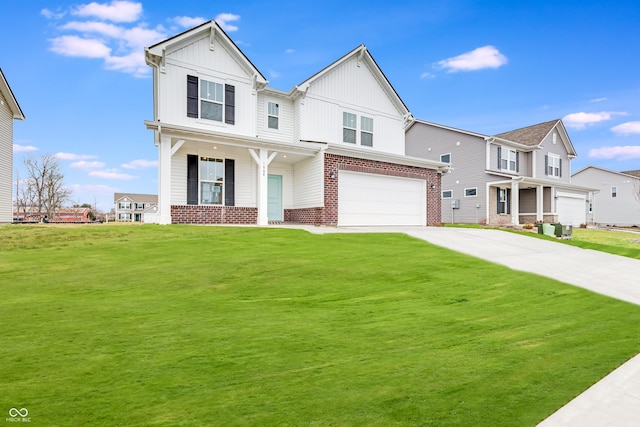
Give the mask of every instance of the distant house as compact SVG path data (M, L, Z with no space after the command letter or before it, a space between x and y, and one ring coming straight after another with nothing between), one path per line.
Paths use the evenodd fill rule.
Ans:
M294 222L318 225L426 225L440 222L440 176L449 166L439 161L408 156L405 152L404 127L413 120L410 112L364 45L359 46L286 92L271 88L263 75L214 20L146 48L146 63L153 68L154 118L144 124L153 131L159 157L159 203L157 217L159 223L246 224L266 225L270 222Z
M47 212L38 212L38 209L34 207L26 207L20 212L13 212L14 220L17 222L38 222L44 219L46 222L55 223L82 223L91 222L91 209L81 207L56 209L53 214L53 217L48 217Z
M13 220L12 191L13 173L13 120L24 120L25 117L1 69L0 70L0 223L11 223Z
M576 226L586 223L586 207L590 192L595 189L571 183L570 162L577 154L562 122L558 119L491 136L457 129L442 125L417 120L406 129L406 155L452 163L452 172L442 176L442 222L463 223L483 223L495 225L514 225L539 222L556 222Z
M595 193L588 211L589 221L598 225L625 226L640 226L640 170L617 172L594 166L588 166L571 175L574 183L597 188L599 192Z
M145 222L144 215L145 211L153 207L157 207L158 203L158 196L149 194L123 193L114 193L115 213L115 222Z

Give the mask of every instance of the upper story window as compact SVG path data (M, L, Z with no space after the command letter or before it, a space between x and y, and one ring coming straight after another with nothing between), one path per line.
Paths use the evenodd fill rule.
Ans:
M212 204L221 205L223 202L223 193L224 161L221 159L202 157L200 159L200 176L201 204Z
M557 155L551 154L545 155L545 175L558 178L562 176L562 163L561 158Z
M518 169L518 151L505 147L501 147L500 152L500 169L512 171L517 173Z
M131 209L131 202L119 202L119 204L118 208L121 209Z
M187 75L187 117L198 118L229 124L235 124L235 86L202 79L195 76Z
M267 104L267 116L268 128L273 129L279 129L279 103L269 102Z
M343 112L343 142L351 143L356 144L357 122L357 116L358 115L346 112Z
M373 147L373 119L368 117L361 116L361 145L366 146Z
M611 196L612 198L616 198L617 196L617 188L616 186L612 186L611 189Z
M451 163L451 154L449 153L445 154L442 154L440 157L440 161L446 163Z
M145 208L145 204L143 203L135 203L135 208L136 210L140 210Z
M359 145L371 147L373 146L373 118L364 116L360 116L360 128L358 128L358 118L357 114L347 112L343 112L343 142L355 144L360 143ZM360 136L358 142L358 130Z

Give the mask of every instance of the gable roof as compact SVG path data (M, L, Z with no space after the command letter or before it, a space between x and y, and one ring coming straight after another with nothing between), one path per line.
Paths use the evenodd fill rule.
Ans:
M572 176L573 177L583 173L589 170L596 170L616 175L621 175L626 177L630 177L640 179L640 170L625 171L621 172L615 171L601 167L592 165L589 165L573 173Z
M405 129L405 133L416 124L420 124L439 128L455 132L477 137L485 139L489 137L486 135L464 130L460 129L431 122L419 119L414 119Z
M211 20L150 46L145 48L145 59L147 64L151 66L157 66L160 62L164 60L166 50L171 47L177 45L190 38L205 33L209 34L211 46L213 47L214 39L217 34L224 40L238 60L255 73L256 79L262 86L266 85L268 81L264 76L242 51L238 47L215 20Z
M561 119L555 119L550 121L513 130L495 135L496 138L504 139L527 146L534 147L540 146L542 142L553 129L557 129L559 133L567 151L570 156L578 156Z
M409 116L410 112L406 105L390 82L364 44L363 43L345 55L294 87L288 95L293 96L298 92L304 93L311 84L353 57L357 57L358 63L365 62L369 67L374 75L396 107L405 116Z
M158 204L158 196L154 194L148 194L126 193L114 193L114 203L126 197L132 202L137 203L143 203Z
M619 172L623 174L629 175L640 178L640 170L633 170L629 171L625 171Z
M7 81L1 68L0 69L0 91L7 102L8 106L11 111L13 115L13 119L18 120L25 120L25 117L10 87Z

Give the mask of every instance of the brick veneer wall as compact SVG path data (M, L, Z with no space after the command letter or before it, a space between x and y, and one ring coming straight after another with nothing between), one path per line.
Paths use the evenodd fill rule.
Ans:
M171 219L173 224L257 224L258 212L257 208L245 207L219 206L201 205L171 205Z
M340 171L349 171L419 179L424 179L426 183L427 217L427 225L436 225L441 223L441 175L434 170L385 162L329 154L325 154L324 173L324 207L318 207L284 210L284 221L315 225L323 225L336 226L338 221L338 186ZM172 223L207 224L256 224L258 216L257 208L213 206L205 205L171 205ZM331 172L335 177L331 179ZM433 183L435 188L430 188Z
M325 196L324 225L336 225L338 218L338 186L340 171L349 171L419 179L426 180L427 225L435 225L441 223L441 175L434 170L385 162L369 160L330 154L325 154L324 181ZM335 178L329 178L333 171ZM430 188L433 183L435 188Z

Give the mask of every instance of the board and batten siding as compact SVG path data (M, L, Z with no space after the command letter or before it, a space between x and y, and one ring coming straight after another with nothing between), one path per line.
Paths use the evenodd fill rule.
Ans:
M304 97L300 102L300 140L315 141L352 145L342 141L343 111L358 115L358 134L360 131L360 117L365 116L373 119L373 151L404 155L404 141L403 118L383 87L363 60L359 65L355 57L346 61L311 83Z
M320 207L324 205L324 182L323 178L324 164L324 153L319 153L317 155L299 162L294 165L294 173L293 178L295 182L294 203L293 209Z
M265 138L276 141L291 142L295 141L293 136L294 134L294 106L291 100L259 92L257 100L257 136L261 138ZM279 108L278 129L272 129L268 127L267 104L269 101L278 104Z
M158 98L163 101L159 103L158 119L163 123L168 123L205 130L255 137L256 133L256 111L257 95L253 87L253 75L236 61L233 56L217 38L213 50L209 50L209 37L188 41L174 50L166 54L165 72L157 72L158 78ZM235 125L204 119L187 117L187 75L195 76L200 80L205 80L235 86Z
M282 205L283 209L290 209L294 207L293 170L291 164L279 163L274 161L269 166L268 171L269 175L278 175L282 176Z
M12 222L13 218L12 195L13 141L13 115L6 100L0 92L0 189L0 223L7 223Z

